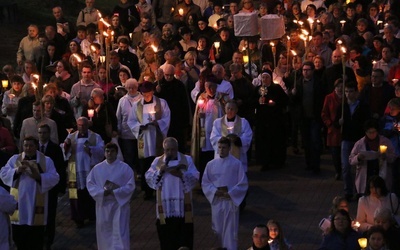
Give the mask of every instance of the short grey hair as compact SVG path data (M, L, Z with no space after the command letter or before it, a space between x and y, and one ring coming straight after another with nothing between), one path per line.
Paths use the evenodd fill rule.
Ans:
M94 88L91 92L91 97L96 96L102 96L104 95L104 91L100 88Z

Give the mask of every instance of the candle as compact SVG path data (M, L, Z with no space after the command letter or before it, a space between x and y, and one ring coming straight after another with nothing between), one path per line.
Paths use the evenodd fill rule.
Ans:
M303 25L303 21L298 21L298 23L301 27Z
M91 120L93 118L94 114L94 109L89 109L87 110L88 116L90 119Z
M385 145L380 145L379 148L381 154L385 154L387 150L387 146Z
M395 78L393 79L392 80L392 81L394 85L400 80Z
M8 86L8 80L2 80L2 86L3 88L7 88Z
M235 126L230 126L232 127L227 127L228 133L231 134L233 133L234 127Z
M153 111L150 111L149 114L149 119L151 119L150 123L151 122L155 120L155 113L157 112Z
M218 50L220 46L220 42L214 42L214 47Z
M354 228L357 229L360 227L360 224L357 220L354 224Z
M368 242L367 238L359 238L358 241L359 244L362 249L366 248L367 246L367 242Z
M345 20L341 20L340 22L341 24L342 29L343 28L345 23L347 22Z
M32 78L36 81L39 80L39 75L37 74L32 74Z
M132 41L132 37L133 33L129 33L129 36Z
M200 99L198 100L198 104L202 109L204 104L204 99Z
M171 13L175 12L174 11L174 7L171 8Z
M248 55L244 55L243 58L244 63L248 63L249 62L249 58Z
M152 50L153 48L154 53L157 53L158 49L155 45L151 45Z
M105 62L106 56L100 56L100 62L103 63Z
M378 20L377 23L377 25L379 25L383 23L383 21L382 20Z
M372 62L373 66L374 65L377 63L374 59Z
M183 16L184 12L184 11L181 7L178 11L180 16Z
M270 244L274 241L271 239L270 239L268 240L268 244Z
M15 99L15 94L9 94L8 96L11 101L13 100L14 97Z
M72 56L76 59L79 64L80 62L81 64L82 60L76 53L73 53Z
M268 102L269 104L273 104L275 102L273 100L269 100Z

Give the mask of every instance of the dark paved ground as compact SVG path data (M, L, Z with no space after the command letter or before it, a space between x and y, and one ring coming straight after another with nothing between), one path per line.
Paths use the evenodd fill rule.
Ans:
M329 155L325 154L322 158L322 169L321 174L317 176L304 170L303 156L289 155L286 168L264 172L259 171L259 166L249 166L249 176L250 186L247 206L240 218L239 241L239 249L247 249L251 243L251 233L254 226L260 223L265 223L272 218L279 221L283 226L286 237L293 245L295 249L317 249L321 241L321 233L318 227L319 221L328 214L332 198L336 195L342 194L342 182L333 180L334 174ZM141 192L137 190L131 202L131 249L160 249L155 225L155 201L144 201ZM60 201L58 211L56 236L54 249L96 249L95 223L89 224L84 229L76 229L70 218L69 203L65 195ZM193 195L194 201L195 249L209 249L218 245L211 229L210 205L202 194L195 190ZM355 215L356 210L354 202L351 206L351 215Z

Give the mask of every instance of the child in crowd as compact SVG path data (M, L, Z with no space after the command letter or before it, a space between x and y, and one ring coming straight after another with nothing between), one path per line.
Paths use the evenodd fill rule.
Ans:
M277 221L273 220L269 220L267 223L268 231L269 231L269 235L270 241L269 239L270 249L273 250L284 250L282 249L288 250L292 249L292 245L284 238L284 235L282 229L280 225Z
M385 237L385 233L384 229L380 226L373 226L368 230L367 234L368 244L367 250L387 250Z

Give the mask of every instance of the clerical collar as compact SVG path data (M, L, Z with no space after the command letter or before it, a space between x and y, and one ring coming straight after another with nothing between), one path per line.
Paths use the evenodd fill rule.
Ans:
M36 155L31 156L25 155L24 160L36 160Z
M237 116L234 117L230 119L227 117L227 121L230 122L234 122L236 117Z
M78 138L87 138L88 136L88 132L83 134L79 133L78 134Z
M144 104L149 104L153 103L153 98L149 101L148 102L143 99L143 104L146 105Z

